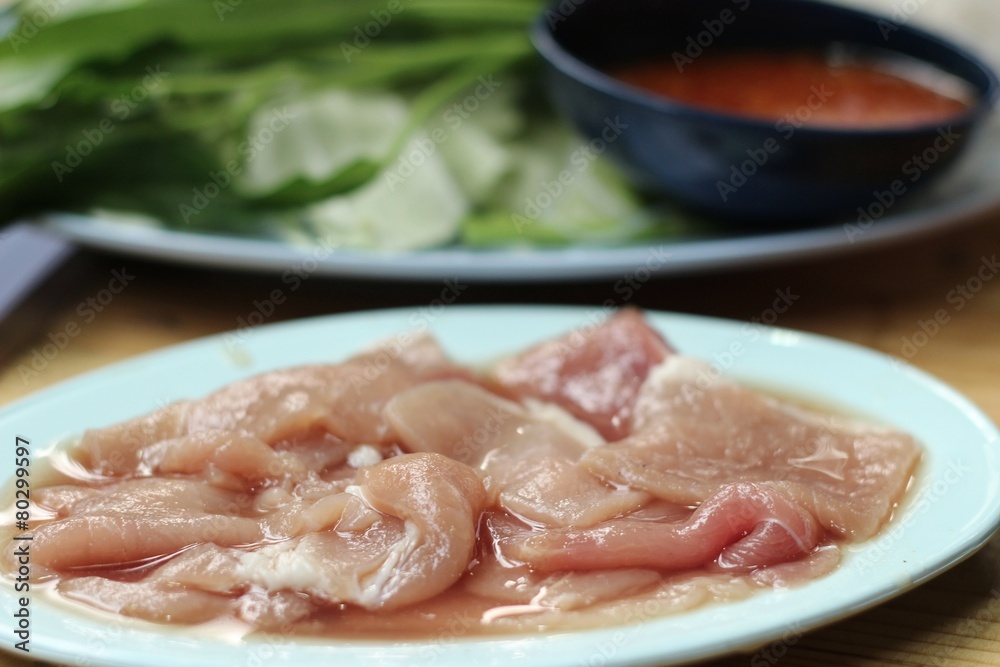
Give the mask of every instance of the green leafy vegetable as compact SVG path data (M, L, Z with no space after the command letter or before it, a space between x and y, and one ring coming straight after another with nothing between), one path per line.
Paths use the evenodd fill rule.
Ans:
M677 218L652 215L612 168L553 117L540 98L526 26L541 9L539 0L126 0L21 0L6 11L11 23L0 51L0 221L49 210L80 211L189 229L323 241L356 248L404 250L461 242L475 246L516 244L619 243L678 231Z

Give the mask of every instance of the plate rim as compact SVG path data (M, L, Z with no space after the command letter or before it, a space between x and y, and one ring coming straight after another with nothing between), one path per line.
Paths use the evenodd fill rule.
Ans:
M898 213L885 215L852 238L846 228L858 222L846 218L815 226L753 234L671 238L621 246L575 245L557 248L515 247L477 249L459 245L412 251L368 251L299 244L277 239L196 232L112 221L91 215L60 212L41 214L32 221L89 248L178 264L274 274L298 268L311 261L317 263L310 275L370 279L407 279L423 281L460 280L508 283L615 278L645 266L656 276L681 275L733 270L868 250L903 241L919 239L970 224L1000 209L1000 193L984 187L959 196L940 198L918 192L920 204ZM983 127L976 138L988 133Z

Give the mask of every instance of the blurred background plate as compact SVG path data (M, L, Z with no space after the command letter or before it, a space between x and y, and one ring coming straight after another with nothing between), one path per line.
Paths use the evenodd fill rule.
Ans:
M676 236L648 244L619 247L576 246L550 249L539 248L478 250L457 246L410 252L376 252L293 245L283 240L192 233L66 214L46 216L40 222L81 244L118 253L182 263L243 270L279 272L303 266L316 275L389 279L497 281L510 282L546 280L612 278L635 272L640 266L660 275L716 271L790 261L799 261L822 255L851 252L939 233L976 221L1000 207L1000 121L995 117L973 142L958 168L927 190L890 209L872 223L853 217L821 227L748 234L733 232L711 236Z
M196 233L151 225L144 226L69 214L48 215L39 222L82 245L122 254L207 267L277 273L304 267L313 275L437 281L448 278L475 281L518 282L617 278L643 268L660 275L702 273L763 266L859 251L943 233L981 221L1000 208L1000 120L995 113L953 171L923 191L889 207L881 216L874 194L870 207L876 221L859 223L857 215L822 226L746 232L737 226L703 231L696 222L685 226L686 231L641 245L621 246L576 245L567 247L474 249L460 245L418 251L382 252L295 245L285 239ZM918 3L901 3L897 0L836 0L843 4L881 13L895 21L927 27L974 49L995 66L1000 68L1000 43L993 34L1000 16L1000 4L992 0L922 0Z

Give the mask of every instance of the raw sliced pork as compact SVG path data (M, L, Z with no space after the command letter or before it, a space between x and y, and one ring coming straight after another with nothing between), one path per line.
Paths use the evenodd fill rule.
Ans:
M650 492L657 497L680 504L699 504L732 482L774 482L817 517L826 530L849 540L868 539L887 521L907 485L920 458L920 449L911 437L892 429L862 424L834 416L825 416L790 405L716 376L705 363L675 355L654 371L637 398L632 435L624 441L588 451L581 462L586 469L609 481Z
M394 609L428 599L449 588L466 572L474 556L478 519L485 506L485 493L479 476L468 467L438 454L408 454L362 469L346 492L321 500L282 525L296 530L274 533L275 521L258 524L248 520L245 535L204 533L203 507L170 507L169 522L154 515L144 542L131 542L143 532L129 529L120 539L110 539L109 531L95 531L106 524L89 513L77 517L89 521L89 530L51 529L75 525L71 520L49 524L38 531L38 553L44 564L60 569L137 561L154 557L171 560L140 582L123 582L88 576L60 584L64 593L88 598L100 606L157 621L169 616L185 622L205 621L203 603L216 610L226 606L214 594L241 595L251 586L273 594L300 593L322 603L352 603L368 609ZM230 548L241 542L260 542L264 525L278 541L249 549ZM143 597L155 591L170 593L161 599ZM102 517L112 508L109 500L100 507ZM314 523L306 525L301 516L311 513ZM81 543L99 537L101 543ZM110 526L122 526L121 521L112 520ZM148 512L135 523L149 520Z
M814 517L772 484L737 483L726 486L700 506L687 520L666 522L627 518L609 520L584 530L548 530L539 532L494 530L494 540L505 560L529 565L532 569L543 572L621 568L647 568L661 571L691 569L713 564L724 570L744 571L785 562L810 553L819 543L823 532Z
M358 355L340 364L305 366L274 371L231 384L200 400L173 404L149 415L102 429L86 431L81 444L81 458L89 468L105 475L123 474L135 469L137 452L144 446L165 440L208 431L226 431L252 436L270 445L318 430L354 443L382 443L388 430L381 416L383 406L393 395L427 380L452 377L469 377L468 371L450 362L435 341L426 335L399 340L393 347L394 355L379 349Z
M650 370L673 352L660 335L650 327L638 310L629 308L619 311L600 324L580 329L557 339L545 342L496 365L491 374L502 389L519 398L530 397L554 403L595 428L609 441L620 439L629 433L633 401Z
M535 412L496 396L472 384L458 381L427 382L402 393L390 401L385 410L385 417L403 446L410 451L435 451L481 469L485 476L485 485L493 500L506 510L526 520L549 526L586 526L638 509L650 496L644 492L613 488L581 468L577 462L588 448L601 442L601 438L568 415Z

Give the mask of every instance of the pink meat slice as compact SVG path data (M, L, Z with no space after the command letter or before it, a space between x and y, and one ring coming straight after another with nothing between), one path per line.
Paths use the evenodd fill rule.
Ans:
M238 617L261 626L300 617L318 603L351 603L370 609L394 609L433 597L453 585L465 573L474 557L478 520L487 499L479 475L469 467L438 454L406 454L360 470L352 487L314 503L298 503L259 522L228 517L227 522L250 522L245 532L220 520L212 521L209 534L198 520L205 507L181 500L151 499L148 479L138 483L124 482L100 504L81 509L111 518L94 522L91 513L75 517L92 519L86 529L59 521L38 528L33 553L47 566L57 568L128 562L165 554L169 559L140 581L118 581L93 575L61 583L62 592L100 607L147 619L199 622L236 608ZM123 524L116 514L122 497L118 490L139 498L146 509L137 519L145 533ZM126 528L122 538L111 541L104 523ZM218 539L219 534L256 538L253 544L233 545L234 539ZM105 544L85 543L75 533L85 532L88 539L99 533ZM149 508L166 505L164 516ZM173 530L186 527L178 541ZM74 548L75 557L58 550ZM174 489L190 493L189 486ZM267 537L280 541L262 543ZM188 513L186 522L177 515Z
M65 517L72 513L74 507L85 499L100 495L100 489L67 484L41 488L32 490L31 496L35 505L41 510L51 513L52 518Z
M753 571L748 575L755 584L772 587L787 587L807 583L830 573L838 567L842 559L841 548L835 544L827 544L819 547L811 553L798 559Z
M557 339L545 342L498 364L492 371L493 378L503 390L519 398L530 397L557 404L581 420L592 425L609 441L619 440L630 432L632 405L651 368L673 352L660 335L650 327L638 310L625 308L590 330L579 330Z
M140 448L136 453L137 463L133 475L140 476L186 475L200 477L208 484L236 490L257 490L274 486L299 489L304 484L324 484L324 475L353 474L353 470L345 470L343 465L351 450L351 446L329 434L319 434L270 445L252 436L230 431L209 430L160 441Z
M450 587L466 570L474 555L478 520L487 499L480 478L470 467L437 454L423 453L398 456L361 470L347 491L325 499L330 514L310 527L299 516L300 537L248 551L198 551L166 567L169 578L212 590L231 590L250 584L269 591L293 590L328 603L348 602L370 609L393 609L427 599ZM316 514L318 502L307 511Z
M285 624L297 621L311 614L315 607L308 597L293 591L269 592L250 586L236 578L239 550L207 543L188 549L174 557L141 580L119 580L98 576L88 576L61 580L57 585L59 592L68 598L77 600L98 608L149 621L196 624L231 615L258 629L280 629Z
M57 587L60 593L70 599L79 601L102 610L155 622L201 623L224 616L236 607L233 599L200 591L165 585L159 583L118 581L95 576L88 576L60 581Z
M803 506L809 509L829 532L847 539L862 540L874 535L890 516L919 462L920 449L911 437L891 429L816 414L727 381L716 379L710 368L690 359L673 356L653 373L636 402L634 433L624 441L587 451L581 463L585 468L608 481L642 489L671 502L694 505L707 499L728 483L776 481Z
M659 522L626 518L607 521L585 530L552 530L528 535L497 530L493 536L504 559L525 564L538 571L585 570L620 568L645 568L661 570L679 570L699 567L712 563L726 571L741 572L789 561L812 552L824 534L815 518L777 485L765 483L736 483L724 487L704 503L684 522Z
M70 513L66 517L40 525L35 529L31 560L40 566L53 570L125 564L174 553L194 544L212 542L222 545L254 544L265 537L264 529L257 519L245 516L236 494L184 479L139 479L123 481L87 496L64 510Z
M167 406L148 414L99 429L90 429L85 432L76 451L82 463L91 471L110 476L123 475L135 471L139 463L137 456L138 451L145 446L169 439L180 437L188 433L186 422L191 406L190 402L182 401Z
M106 428L86 431L81 443L82 461L91 469L106 475L118 475L133 471L137 465L136 454L143 446L205 431L226 431L251 436L271 445L317 431L329 433L342 440L355 443L381 443L388 431L380 416L385 403L396 394L429 379L469 376L467 371L449 361L437 343L428 336L413 336L359 355L339 364L305 366L274 371L233 383L200 400L174 404L148 415Z
M164 440L141 448L138 453L138 471L150 475L169 473L178 474L195 474L214 468L238 477L248 482L259 482L273 478L300 477L306 474L306 467L289 452L277 452L270 446L257 438L229 431L207 430L179 438Z
M474 554L478 519L486 500L480 477L469 467L436 454L421 453L398 456L362 470L351 488L340 496L348 498L334 527L305 535L299 539L268 546L240 557L234 580L254 584L268 590L294 589L328 602L349 602L370 609L393 609L435 596L453 584L466 570Z
M304 470L322 474L338 469L347 459L351 451L357 447L357 443L349 443L338 438L332 434L317 431L272 445L280 456L286 456L295 462L296 467L301 466ZM288 472L289 478L296 479L297 475L293 472Z
M360 582L361 598L349 600L368 608L396 608L432 597L453 585L467 569L475 551L478 520L486 502L486 495L479 475L469 467L440 455L429 453L420 453L399 456L362 470L357 481L361 496L374 510L403 521L403 535L373 575Z
M579 572L538 572L526 566L507 566L500 563L493 554L483 554L462 587L474 595L504 603L507 608L494 609L490 616L510 615L536 612L548 609L570 610L581 609L603 602L622 598L651 587L661 579L660 573L654 570L625 568Z
M402 393L388 403L384 415L398 439L408 451L433 451L478 468L484 473L486 487L492 502L530 521L552 526L585 526L634 510L650 497L644 492L612 488L581 468L577 463L587 448L582 439L601 440L591 430L564 415L562 420L541 416L472 384L458 381L439 381L426 383Z

